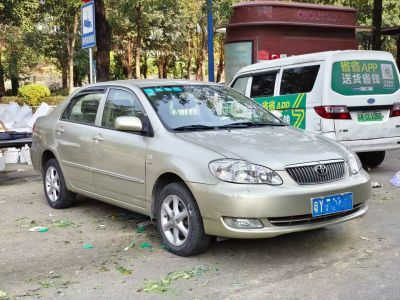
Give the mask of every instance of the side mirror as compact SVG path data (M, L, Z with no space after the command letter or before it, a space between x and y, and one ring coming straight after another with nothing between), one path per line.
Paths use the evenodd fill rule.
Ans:
M141 121L138 117L130 116L121 116L123 117L118 117L115 119L114 126L116 130L122 131L141 132L143 129L143 125Z

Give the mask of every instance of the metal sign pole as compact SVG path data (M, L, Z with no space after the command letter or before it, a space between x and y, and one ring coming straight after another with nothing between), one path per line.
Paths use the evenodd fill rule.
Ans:
M89 75L89 82L90 84L93 83L93 54L91 46L89 49L89 66L90 70Z

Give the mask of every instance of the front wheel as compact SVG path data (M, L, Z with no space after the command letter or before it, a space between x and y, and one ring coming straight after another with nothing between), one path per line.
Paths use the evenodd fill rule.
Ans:
M362 163L364 168L369 168L367 167L374 168L378 166L384 161L385 155L385 151L376 151L372 152L368 152L358 153L358 155Z
M157 226L163 241L166 246L171 252L180 256L188 256L197 254L207 249L211 241L211 237L205 234L201 215L196 202L193 196L186 186L182 183L171 183L163 188L156 200L156 212Z
M50 159L46 164L43 171L44 192L48 203L52 208L58 209L67 208L73 205L74 201L75 195L67 189L63 175L60 167L56 159Z

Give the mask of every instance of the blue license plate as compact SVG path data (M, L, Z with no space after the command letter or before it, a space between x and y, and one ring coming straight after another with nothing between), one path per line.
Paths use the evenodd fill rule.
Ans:
M346 211L353 209L353 193L349 192L346 193L315 198L311 198L312 212L312 216L315 217Z

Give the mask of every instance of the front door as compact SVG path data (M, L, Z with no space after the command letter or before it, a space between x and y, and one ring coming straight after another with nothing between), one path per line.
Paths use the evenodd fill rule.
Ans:
M99 105L104 94L100 91L79 94L73 98L68 105L63 113L61 119L55 124L55 144L57 152L67 180L76 188L85 191L93 191L92 181L91 166L92 136L96 133L95 122Z
M137 99L132 92L124 89L111 88L106 99L103 110L100 126L96 128L96 132L93 136L93 141L92 145L93 151L93 177L96 193L107 198L127 203L137 207L139 211L147 207L145 197L145 171L146 149L146 140L149 138L136 133L117 131L114 127L115 118L122 116L135 116L143 119L144 115L143 110Z

